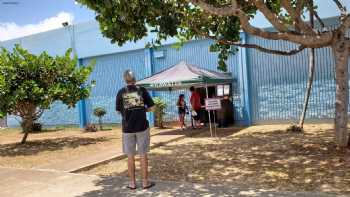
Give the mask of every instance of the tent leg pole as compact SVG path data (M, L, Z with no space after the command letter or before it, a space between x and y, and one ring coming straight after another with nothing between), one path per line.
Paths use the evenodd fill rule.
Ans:
M213 137L212 125L211 121L211 117L210 112L212 111L208 110L209 121L209 125L210 129L211 137Z
M213 117L214 115L213 119L214 123L214 134L216 138L217 136L217 130L216 121L216 117L215 113L216 115L216 110L213 111Z
M209 123L210 130L211 136L212 137L213 137L213 133L212 129L211 118L210 110L206 110L208 111ZM206 98L208 99L209 98L208 95L208 88L207 83L205 87L206 87Z

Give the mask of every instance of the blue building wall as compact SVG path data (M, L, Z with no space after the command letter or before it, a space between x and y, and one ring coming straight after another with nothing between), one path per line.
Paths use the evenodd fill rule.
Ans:
M20 44L32 53L40 53L44 50L53 55L63 54L68 48L72 47L72 41L74 44L79 58L87 58L91 57L130 51L139 49L143 49L148 42L153 40L157 36L153 33L150 33L149 36L136 42L128 42L122 46L119 46L111 43L110 39L104 37L100 32L99 26L96 21L91 21L82 23L44 32L11 40L0 42L0 46L9 49L13 48L14 44ZM177 41L173 38L170 38L163 42L165 44L171 44Z
M141 79L146 77L153 73L159 72L183 60L189 63L201 66L201 67L216 70L217 62L217 54L209 53L208 48L213 41L205 40L187 42L182 48L178 50L172 47L172 45L166 45L158 49L151 54L151 68L147 68L145 59L147 59L145 51L141 49L133 51L129 51L124 53L119 53L83 59L83 64L87 64L95 59L96 63L94 71L90 77L90 80L96 80L96 85L92 90L91 96L87 101L88 114L92 122L97 122L97 118L93 116L93 109L97 107L103 107L107 110L107 114L102 121L110 123L120 122L120 116L115 111L115 97L118 90L124 86L124 83L122 79L122 73L127 69L131 69L137 74L137 78ZM174 90L172 91L165 91L153 92L153 96L160 97L168 103L166 118L167 121L173 121L177 120L177 111L176 102L179 94L185 94L189 100L189 90ZM228 61L229 71L237 70L238 63L236 55L232 55ZM163 52L163 57L156 58L152 54L157 53L158 52ZM237 79L237 72L233 72Z
M217 62L218 60L217 53L209 53L209 46L214 42L210 40L197 40L186 43L181 49L176 49L170 45L165 46L161 47L154 52L162 52L164 56L159 58L153 56L153 60L154 72L156 73L176 64L183 60L191 64L200 66L200 67L212 70L217 70ZM186 100L189 105L189 97L190 95L188 90L172 90L171 92L167 91L155 92L153 96L160 97L166 101L168 105L167 112L165 116L166 120L173 121L178 119L176 103L179 94L185 94ZM228 68L228 72L231 72L236 83L233 86L238 87L235 91L234 103L236 107L237 111L235 119L240 121L243 119L241 111L241 98L239 92L239 84L237 84L239 76L238 69L239 63L238 59L240 54L236 54L231 54L227 62Z
M294 56L282 56L263 53L253 49L247 49L247 59L249 68L251 71L251 87L252 115L253 123L259 123L286 120L297 120L302 112L304 97L307 85L308 73L308 49ZM306 119L330 119L334 118L335 112L335 92L336 88L335 83L335 63L331 48L316 49L316 61L314 81L309 102L309 106L306 115ZM252 36L248 36L247 42L261 45L265 47L283 50L290 50L296 48L295 44L290 43L283 41L276 41L266 40Z
M136 72L136 76L139 78L146 78L146 68L144 64L145 63L144 50L140 49L141 50L130 51L125 53L121 53L113 54L90 58L83 59L83 64L87 64L91 61L95 60L96 62L95 68L93 72L90 77L90 80L96 80L96 86L92 90L90 98L87 101L87 110L88 116L92 122L97 122L97 118L93 116L93 109L97 107L102 107L107 110L107 114L104 116L103 121L107 123L113 123L120 122L120 116L116 113L115 108L115 98L119 89L125 86L122 75L126 69L130 69Z

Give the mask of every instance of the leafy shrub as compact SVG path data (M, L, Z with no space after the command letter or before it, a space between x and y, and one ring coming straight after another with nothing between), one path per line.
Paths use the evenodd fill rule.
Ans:
M103 116L107 113L105 109L101 107L96 107L94 110L94 114L97 118L98 116L100 129L100 130L104 129L102 127L102 120Z
M155 107L154 114L155 112L155 126L159 127L160 128L164 128L164 122L163 118L165 114L165 110L167 106L166 102L160 98L159 97L155 97L154 99Z
M96 107L94 110L94 115L98 117L102 117L107 113L105 109L101 107Z

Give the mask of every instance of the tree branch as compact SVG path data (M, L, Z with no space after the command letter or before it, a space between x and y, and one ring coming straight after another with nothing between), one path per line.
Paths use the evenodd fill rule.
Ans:
M333 0L334 2L338 7L341 12L342 16L343 15L347 13L347 10L345 6L338 0Z
M231 0L231 5L233 9L237 9L238 5L237 7L237 1L235 0Z
M341 23L340 27L336 30L338 33L345 34L348 29L349 29L350 25L350 14L347 14L347 15L341 18Z
M250 34L258 36L266 39L275 40L284 40L293 42L298 44L303 45L308 48L320 48L325 46L329 46L333 39L333 32L332 31L321 33L316 36L312 35L302 35L291 32L268 32L260 28L257 28L249 24L250 17L243 11L238 8L233 10L232 6L220 7L216 7L201 0L186 0L196 6L198 6L203 9L207 13L219 16L237 16L239 19L241 24L241 28L246 32Z
M34 119L33 117L34 121L35 121L39 119L42 115L44 112L44 110L39 108L39 110L37 110L34 114Z
M323 21L320 17L316 11L314 11L314 15L317 20L319 23L321 27L321 28L325 28L325 25Z
M295 49L289 51L285 51L270 49L254 44L240 43L226 41L220 40L218 40L218 42L222 42L227 44L241 47L248 48L253 48L266 53L279 55L288 56L294 55L304 50L306 46L300 45Z
M347 45L349 52L350 50L350 38L345 37L347 38L345 38Z
M236 7L238 6L234 7L232 6L232 2L230 6L218 7L212 5L207 3L202 0L186 0L192 4L198 6L209 13L212 14L223 17L228 16L237 16L240 14L237 12L241 11Z
M268 20L278 31L283 32L287 32L288 30L288 29L277 16L275 13L271 12L264 2L263 0L256 0L255 3L256 6L263 14Z
M295 11L297 15L299 15L300 16L303 9L303 8L305 1L306 0L298 0L298 3L296 5L296 9L295 10L297 11Z
M306 48L305 46L301 45L296 49L291 50L289 51L285 51L270 49L260 46L261 45L243 43L237 42L221 39L219 39L214 36L209 35L209 34L204 32L200 32L198 29L194 29L196 32L200 34L206 38L214 40L221 44L232 45L240 47L249 48L253 48L258 50L262 52L279 55L288 56L294 55L302 51Z
M297 4L298 10L293 8L289 0L281 0L281 2L282 6L286 9L289 14L290 14L299 30L303 31L302 32L314 35L315 33L311 27L301 19L300 14L301 16L301 9L303 6L303 1L298 1Z

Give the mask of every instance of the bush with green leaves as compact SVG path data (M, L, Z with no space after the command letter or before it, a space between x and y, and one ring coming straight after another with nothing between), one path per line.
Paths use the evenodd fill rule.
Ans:
M0 118L9 114L21 117L22 121L21 125L24 133L21 143L25 143L28 135L33 129L33 123L39 119L45 110L49 108L56 101L60 101L68 106L68 108L73 108L79 100L87 98L89 96L92 84L86 84L89 76L93 69L94 62L87 66L77 67L77 57L72 58L71 55L72 50L69 48L63 56L50 56L46 51L38 55L31 54L20 46L16 45L11 52L3 47L0 53Z
M103 124L102 121L103 116L107 113L105 109L101 107L96 107L94 110L94 114L97 118L98 116L100 129L101 130L103 129L102 124Z
M155 106L154 110L155 118L155 126L159 127L160 128L164 128L164 122L163 118L165 114L165 110L167 107L167 105L165 101L158 97L155 97L154 100Z

